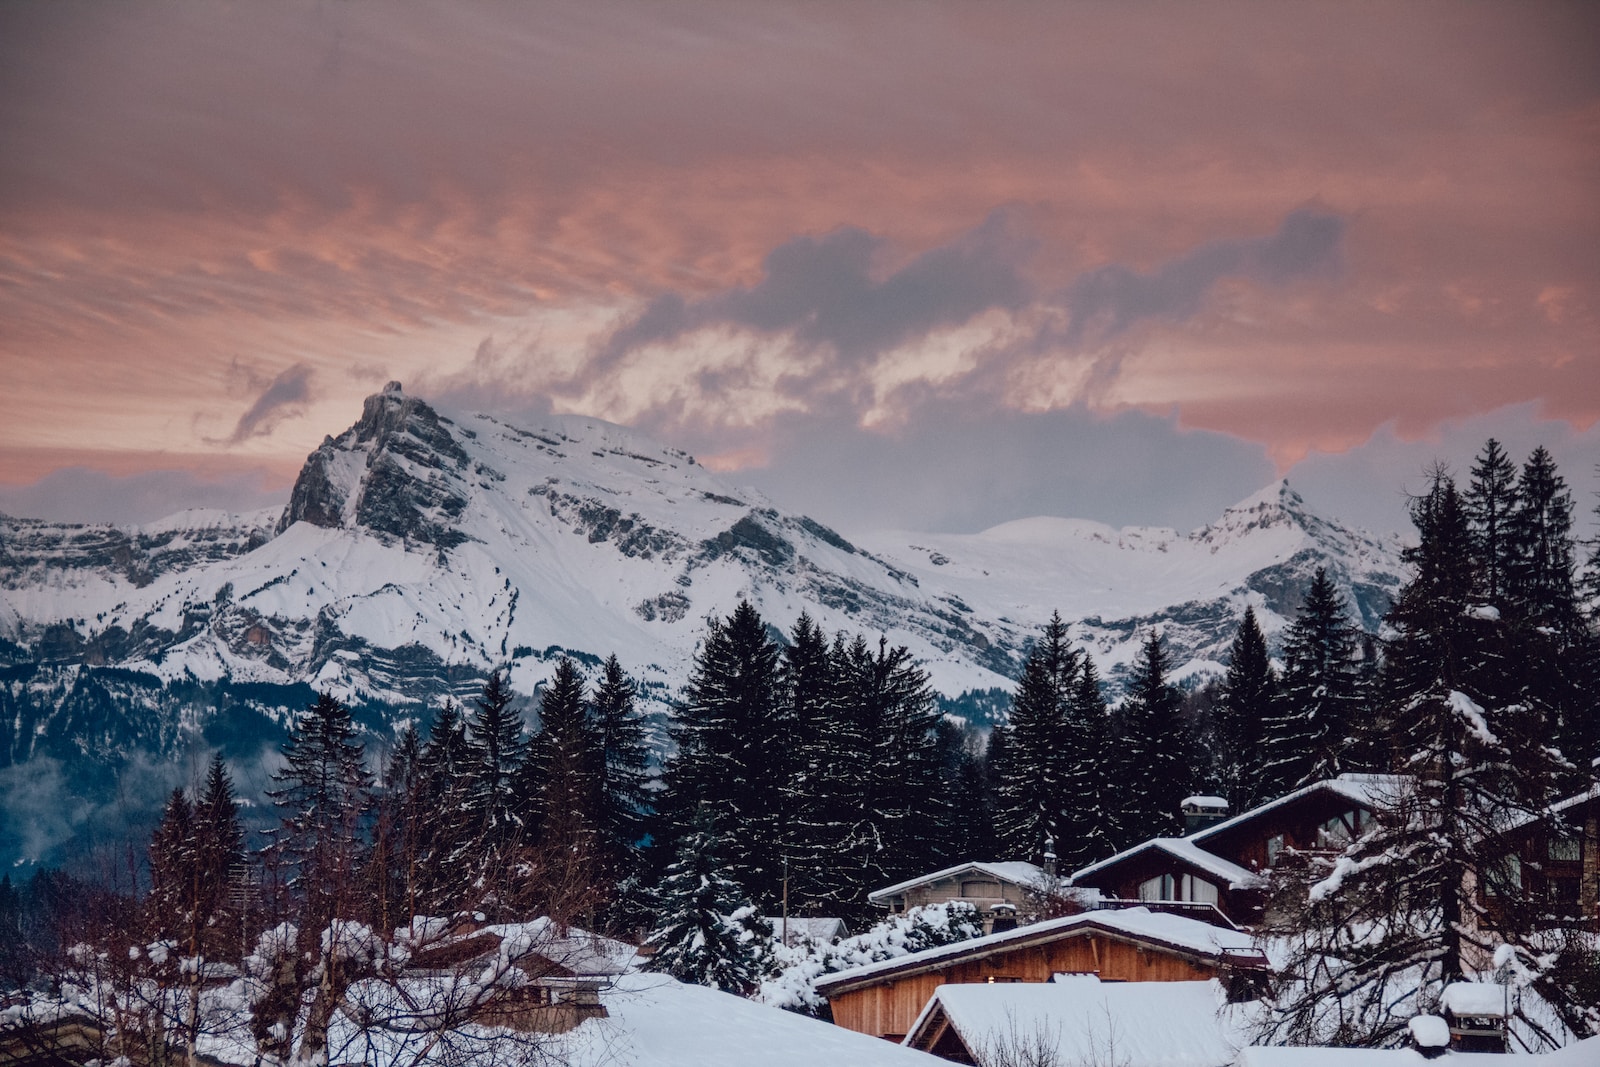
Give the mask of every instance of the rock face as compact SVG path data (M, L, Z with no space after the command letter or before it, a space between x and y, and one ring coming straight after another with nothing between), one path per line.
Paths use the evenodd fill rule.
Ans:
M807 610L826 631L882 633L923 660L936 687L967 715L993 715L1043 621L1058 608L1095 655L1114 695L1146 627L1162 627L1177 662L1195 678L1219 671L1243 608L1253 604L1271 638L1294 613L1316 567L1328 566L1363 624L1374 628L1399 582L1398 546L1350 532L1312 512L1287 485L1273 485L1190 535L1061 519L1028 519L972 535L853 534L849 538L705 471L690 455L598 420L561 415L522 428L479 414L441 411L393 384L366 400L359 421L309 455L281 516L187 512L145 527L67 526L0 517L0 811L11 783L37 779L45 766L75 790L113 789L121 768L207 746L246 761L272 750L287 720L324 688L348 701L378 739L397 721L426 719L443 698L471 699L491 670L506 670L513 689L530 698L564 654L591 668L613 651L642 685L647 702L663 717L685 678L707 615L725 615L744 597L781 630ZM43 849L0 825L0 862Z

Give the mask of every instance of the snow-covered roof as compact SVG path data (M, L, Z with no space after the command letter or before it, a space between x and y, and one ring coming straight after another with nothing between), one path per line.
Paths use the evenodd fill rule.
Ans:
M816 942L827 942L849 935L848 926L840 917L792 916L787 917L787 943L792 944L803 938ZM775 935L781 935L785 926L785 919L780 915L762 916L764 922L770 924Z
M1020 886L1030 888L1041 885L1045 878L1042 868L1030 862L1016 861L976 862L971 861L919 876L868 893L868 901L879 902L917 886L970 872L979 873Z
M1346 773L1333 778L1311 783L1274 800L1259 805L1194 833L1189 839L1199 843L1224 834L1231 829L1317 793L1330 793L1368 808L1380 807L1391 803L1410 784L1410 778L1402 775Z
M1195 795L1184 798L1180 803L1180 807L1200 807L1214 809L1226 809L1228 805L1226 798L1212 795Z
M943 1015L970 1052L980 1059L1002 1042L1029 1041L1037 1034L1056 1045L1056 1063L1108 1063L1111 1055L1121 1067L1214 1067L1228 1063L1246 1037L1248 1020L1243 1009L1230 1007L1218 981L1103 983L1093 976L1070 975L1045 983L940 985L908 1034L905 1044L917 1043L920 1031Z
M588 1020L551 1047L551 1060L579 1067L626 1064L636 1067L743 1067L758 1062L765 1067L813 1067L820 1063L870 1067L948 1067L943 1060L868 1035L701 986L685 984L660 974L628 974L602 996L609 1018Z
M1086 877L1100 872L1138 854L1150 851L1164 852L1223 881L1229 889L1248 888L1263 884L1259 875L1241 866L1198 847L1192 838L1154 838L1076 871L1070 878L1075 883Z
M1185 917L1139 907L1117 910L1098 910L1032 924L838 972L816 982L818 991L828 996L831 989L888 973L933 969L963 957L985 955L1000 950L1063 937L1079 929L1090 929L1208 957L1258 957L1258 951L1251 934L1218 927Z
M457 934L428 941L428 953L448 955L451 945L479 945L476 954L501 953L517 963L536 957L546 960L574 976L585 977L608 977L628 972L636 963L637 949L627 943L569 926L562 928L545 917L527 922L489 925L468 928Z
M1505 1018L1515 1008L1515 1001L1507 986L1485 982L1456 982L1445 986L1441 998L1441 1008L1460 1016Z

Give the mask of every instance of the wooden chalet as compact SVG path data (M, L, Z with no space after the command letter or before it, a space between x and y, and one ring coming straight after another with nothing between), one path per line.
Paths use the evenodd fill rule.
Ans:
M1347 774L1308 786L1180 838L1155 838L1074 872L1069 881L1074 888L1096 890L1107 903L1137 901L1202 917L1213 908L1233 924L1248 926L1261 922L1266 904L1263 874L1289 852L1337 851L1365 829L1378 812L1391 805L1406 780L1389 775Z
M855 1031L895 1040L903 1039L941 985L980 983L1043 983L1058 974L1092 974L1104 982L1160 982L1222 980L1234 989L1252 988L1268 964L1248 934L1171 914L1136 908L1088 912L1038 923L829 975L817 983L818 992L828 998L835 1023Z
M1522 821L1505 832L1506 850L1501 873L1505 884L1519 886L1524 898L1544 905L1552 917L1565 921L1583 920L1590 929L1600 930L1600 781L1589 789L1554 804L1543 817ZM1479 898L1491 920L1497 910L1496 885L1479 885Z
M607 1017L599 994L635 966L637 949L625 943L541 919L529 923L486 925L455 923L445 937L436 939L414 954L412 963L417 969L450 976L466 973L503 954L521 974L521 980L498 992L475 1010L476 1021L532 1032L564 1033L588 1019Z
M1030 862L1004 861L1000 862L967 862L913 878L868 893L869 902L896 914L924 905L954 901L970 903L976 908L987 932L993 932L998 919L1003 930L1019 911L1027 912L1042 893L1057 891L1060 887L1054 873Z

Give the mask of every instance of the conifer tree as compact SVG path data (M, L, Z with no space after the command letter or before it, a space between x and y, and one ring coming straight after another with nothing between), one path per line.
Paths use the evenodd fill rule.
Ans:
M1309 869L1287 877L1289 895L1303 901L1306 876L1315 884L1301 908L1288 898L1271 911L1289 918L1274 932L1294 946L1276 1002L1275 1037L1299 1043L1386 1044L1402 1033L1410 1016L1433 1005L1443 984L1465 977L1472 960L1487 960L1504 944L1529 972L1540 966L1520 875L1498 842L1500 828L1534 816L1548 804L1551 767L1530 708L1506 695L1512 665L1504 620L1473 608L1477 584L1464 505L1454 486L1441 470L1412 509L1420 543L1406 555L1415 572L1386 620L1392 632L1382 677L1382 702L1403 773L1379 799L1380 818L1357 835L1335 861L1313 853L1302 857ZM1486 929L1485 904L1494 901L1493 931Z
M1284 639L1285 670L1277 713L1268 720L1263 746L1265 760L1263 789L1266 796L1279 796L1301 786L1351 769L1354 743L1352 739L1361 718L1359 637L1325 568L1318 568L1295 621L1289 626Z
M1263 746L1268 721L1274 717L1278 683L1265 642L1252 607L1247 607L1231 649L1230 661L1214 716L1217 760L1225 794L1232 812L1244 811L1265 800Z
M1464 497L1473 551L1478 565L1478 591L1487 604L1500 606L1507 591L1508 575L1513 568L1512 518L1517 506L1516 470L1497 440L1490 438L1483 447L1472 468L1470 485Z
M570 657L563 656L555 665L555 673L539 698L539 732L532 744L527 764L539 789L532 807L538 811L538 869L530 870L534 883L525 889L544 912L562 913L569 901L590 902L584 887L593 885L598 862L597 815L600 804L600 748L584 697L584 683Z
M436 814L423 808L422 767L422 743L413 725L408 724L398 733L380 780L367 880L371 897L370 920L377 930L395 929L417 913L424 831Z
M645 831L645 817L649 802L646 788L649 759L644 722L636 706L636 686L625 674L614 654L607 658L591 699L590 714L597 749L594 759L595 783L593 820L600 860L613 883L624 883L618 891L623 899L637 898L636 881L642 873L640 850Z
M184 926L191 894L191 886L196 866L194 820L193 808L182 787L173 790L164 809L162 819L152 836L149 851L151 886L146 902L153 932L159 937L176 938Z
M1068 706L1068 734L1071 746L1064 785L1062 823L1054 845L1063 874L1113 854L1118 832L1112 780L1117 762L1111 751L1110 737L1111 723L1093 659L1084 651Z
M403 802L404 811L415 818L410 834L414 857L408 860L408 907L428 913L450 912L466 907L471 901L470 885L477 869L452 863L450 857L461 854L476 837L477 826L468 802L468 759L465 726L458 706L448 699L435 717L418 757L412 789L415 796Z
M319 931L332 919L356 917L359 862L364 842L364 820L368 811L372 780L365 767L365 753L347 707L329 694L323 692L298 720L282 749L286 766L272 777L278 787L267 792L282 814L270 849L289 863L295 871L289 887L299 897L302 932Z
M1127 696L1119 710L1121 813L1118 829L1121 835L1120 848L1154 837L1176 835L1181 829L1180 801L1190 793L1194 777L1194 748L1181 714L1182 700L1177 690L1166 681L1169 667L1165 646L1159 631L1151 630L1140 650Z
M1511 563L1507 583L1507 609L1515 628L1525 666L1526 702L1548 708L1554 740L1571 766L1561 775L1566 784L1576 789L1588 783L1590 762L1599 752L1595 710L1595 644L1582 616L1575 586L1571 496L1548 451L1538 448L1524 465L1517 487L1517 503L1510 520Z
M526 752L521 716L512 705L513 695L497 670L486 681L482 696L476 699L477 714L464 725L462 802L469 830L457 843L457 851L451 861L473 869L477 876L502 867L505 853L522 841L527 828L525 807L513 788L513 781Z
M883 847L878 860L883 875L893 882L923 870L940 859L938 836L924 839L918 830L924 823L937 828L948 819L948 798L942 793L936 733L939 715L926 672L917 666L906 646L889 647L886 639L880 636L877 652L870 662L865 697L874 710L869 716L879 724L873 748L872 812Z
M1013 699L1009 722L1009 752L1005 778L1001 780L997 830L1004 849L1013 858L1038 860L1047 838L1059 840L1063 836L1068 768L1076 752L1076 739L1069 736L1069 711L1080 666L1078 653L1069 646L1066 625L1056 611L1028 657Z
M861 739L855 736L841 715L828 641L807 612L802 614L792 628L780 664L780 697L784 711L784 730L790 739L783 804L782 849L790 874L790 901L817 902L835 900L839 849L848 836L853 812L846 806L851 784L847 781L859 756Z
M716 833L709 813L699 816L680 841L675 861L669 866L659 894L659 922L646 944L654 950L646 965L649 970L665 973L684 982L708 986L739 995L751 993L763 974L763 946L753 922L755 909L734 880L724 859L729 841Z
M695 659L673 735L679 749L667 772L669 837L680 838L699 807L705 807L727 839L729 869L733 877L761 902L776 901L781 889L782 867L778 846L784 779L772 770L786 765L784 719L779 708L778 647L768 636L765 622L750 604L743 600L726 620L712 619Z

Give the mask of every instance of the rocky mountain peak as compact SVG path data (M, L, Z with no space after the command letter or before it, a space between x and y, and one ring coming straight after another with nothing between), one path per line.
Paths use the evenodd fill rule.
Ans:
M328 528L363 527L380 534L450 548L465 539L453 526L467 502L459 472L469 466L469 458L449 428L449 423L422 399L406 395L398 381L390 381L381 392L365 398L361 419L337 438L327 438L304 464L276 530L280 533L298 521Z

